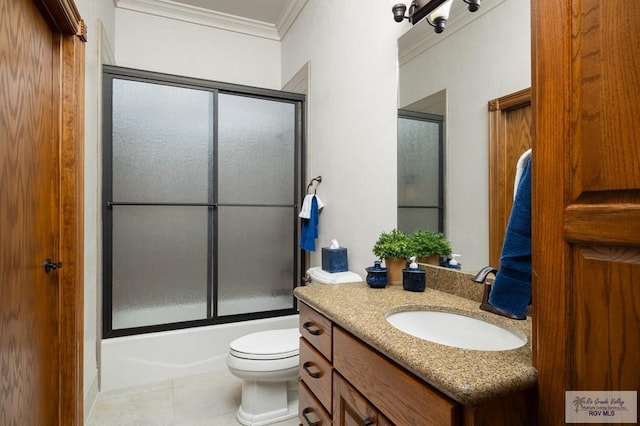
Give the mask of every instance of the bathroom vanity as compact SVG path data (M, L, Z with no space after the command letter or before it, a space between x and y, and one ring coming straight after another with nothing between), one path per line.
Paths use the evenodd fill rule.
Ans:
M424 293L406 292L399 286L391 286L384 289L369 288L364 282L329 286L300 287L295 290L300 310L300 357L299 418L302 425L309 426L357 424L362 425L535 425L535 394L536 372L531 365L530 321L514 321L481 311L476 301L428 288ZM506 351L480 351L456 348L427 341L399 331L384 320L388 313L424 308L434 309L474 316L494 323L526 337L528 342L520 348Z

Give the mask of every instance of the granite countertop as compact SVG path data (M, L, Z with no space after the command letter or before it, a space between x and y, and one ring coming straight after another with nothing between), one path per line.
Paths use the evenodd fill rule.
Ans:
M312 307L340 326L345 329L448 396L465 405L476 405L499 396L533 387L537 379L537 370L532 366L531 331L531 317L524 321L513 320L480 310L478 302L473 300L430 288L422 292L409 292L396 285L381 289L370 288L365 282L333 285L315 285L295 288L294 294L298 299ZM416 310L422 308L465 314L499 325L527 338L527 343L521 348L505 351L485 351L462 349L430 342L407 334L391 326L385 319L385 315L393 311Z

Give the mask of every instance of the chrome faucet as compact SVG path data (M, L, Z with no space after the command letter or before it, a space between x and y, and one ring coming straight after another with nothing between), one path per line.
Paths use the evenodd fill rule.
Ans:
M480 309L499 315L504 316L511 319L522 320L526 319L526 316L521 317L513 314L502 309L495 307L489 303L489 295L491 290L492 284L487 283L488 275L493 274L494 278L499 270L492 266L486 266L480 270L472 280L474 282L484 284L484 289L482 301L480 307Z

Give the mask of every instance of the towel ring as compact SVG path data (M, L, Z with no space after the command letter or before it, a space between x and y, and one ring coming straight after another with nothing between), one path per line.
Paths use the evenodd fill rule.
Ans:
M309 190L312 186L315 180L316 183L317 181L317 184L315 188L314 189L314 195L315 195L317 191L317 187L322 181L322 176L317 176L311 180L307 186L306 191L307 195L309 192Z

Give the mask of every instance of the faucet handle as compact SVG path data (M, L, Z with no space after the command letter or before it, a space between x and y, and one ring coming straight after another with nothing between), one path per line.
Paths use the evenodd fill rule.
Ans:
M497 274L498 270L498 269L490 265L481 269L472 279L473 282L480 283L485 283L486 280L489 274Z
M491 284L485 283L489 274L497 275L498 269L492 266L486 266L480 270L472 280L474 282L484 284L484 289L482 301L480 307L480 309L512 319L521 320L527 319L526 316L520 317L509 312L503 310L494 306L489 303L489 297L492 286Z

